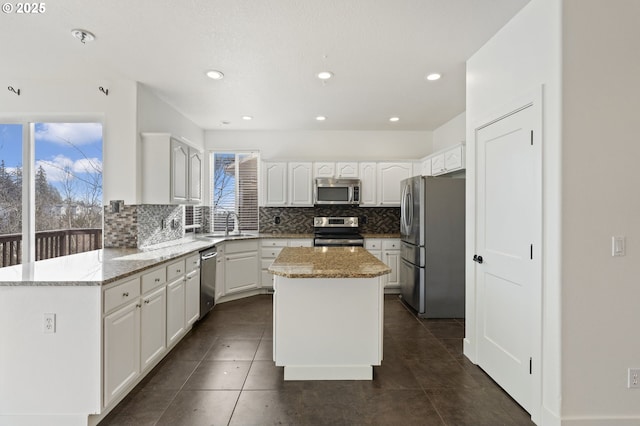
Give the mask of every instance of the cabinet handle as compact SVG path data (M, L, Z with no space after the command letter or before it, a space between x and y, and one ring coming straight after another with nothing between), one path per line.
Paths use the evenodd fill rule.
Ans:
M177 269L177 273L181 273L181 270L179 269Z
M155 281L156 282L160 282L160 278L155 278L154 282Z
M149 298L148 300L147 298L144 302L145 304L149 304L150 302Z
M140 304L136 304L136 308L141 308L142 305Z
M129 293L128 292L124 292L123 295L123 297L129 297Z

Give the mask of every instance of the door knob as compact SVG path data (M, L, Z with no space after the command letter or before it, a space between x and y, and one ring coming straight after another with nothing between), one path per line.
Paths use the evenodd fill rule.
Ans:
M483 262L483 258L482 256L474 255L473 257L473 261L478 262L476 263L482 264Z

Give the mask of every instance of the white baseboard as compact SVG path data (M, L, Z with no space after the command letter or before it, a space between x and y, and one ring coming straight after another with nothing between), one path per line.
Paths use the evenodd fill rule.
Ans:
M587 417L580 417L576 416L574 417L565 417L561 419L561 423L558 425L565 426L636 426L640 425L640 416L618 417L613 416L609 417L604 416L600 417L591 416ZM546 426L546 422L542 424Z

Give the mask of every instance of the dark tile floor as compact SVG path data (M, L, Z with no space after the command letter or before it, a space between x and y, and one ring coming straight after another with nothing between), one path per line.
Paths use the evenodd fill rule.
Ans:
M101 422L100 426L135 425L385 425L532 425L528 414L505 393L480 369L468 361L462 354L463 320L422 320L417 318L394 296L385 296L384 359L381 366L374 368L374 381L283 381L283 368L276 367L272 359L272 297L265 294L219 305L185 337L161 363Z

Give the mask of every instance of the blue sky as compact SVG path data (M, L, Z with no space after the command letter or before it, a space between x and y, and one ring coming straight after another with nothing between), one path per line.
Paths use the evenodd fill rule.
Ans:
M61 188L61 183L65 178L65 170L69 172L74 179L81 181L102 170L102 123L35 123L35 148L36 168L42 166L46 172L48 180L56 187ZM13 168L22 165L22 125L0 124L0 159L4 160L6 168Z

